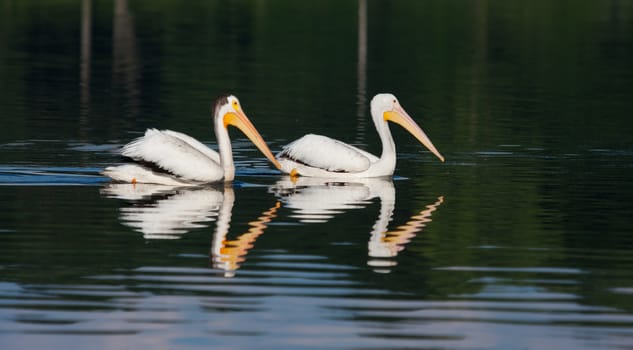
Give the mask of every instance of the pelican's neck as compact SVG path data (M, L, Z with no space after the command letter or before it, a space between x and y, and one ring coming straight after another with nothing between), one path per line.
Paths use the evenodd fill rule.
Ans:
M220 155L220 165L223 169L224 175L224 181L233 181L235 173L235 169L233 161L232 148L227 128L221 123L215 126L216 137L218 144L218 151Z
M382 175L392 175L395 169L396 161L396 150L394 141L387 121L382 118L383 112L372 110L372 116L374 123L382 144L382 152L378 163L381 163L381 168L386 169L388 173Z

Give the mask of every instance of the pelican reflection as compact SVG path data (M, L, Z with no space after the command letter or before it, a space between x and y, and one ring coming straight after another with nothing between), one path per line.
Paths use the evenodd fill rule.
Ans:
M144 239L178 239L185 233L195 228L207 227L209 223L216 220L218 213L228 199L225 197L233 197L233 189L227 186L223 192L220 188L210 187L184 188L164 185L112 183L104 187L100 192L105 196L129 201L131 205L121 207L119 218L122 223L143 234Z
M379 196L375 191L393 185L390 180L379 178L356 179L351 181L342 181L334 179L307 177L284 177L271 186L270 191L284 202L284 207L291 209L293 214L289 215L304 223L324 223L336 215L351 209L361 209L370 204L372 199Z
M300 222L309 223L326 222L333 217L350 209L364 208L376 198L380 200L380 211L371 231L368 246L369 265L376 268L375 272L390 272L388 268L397 265L394 259L405 247L431 220L432 213L445 201L442 196L408 219L405 224L398 226L394 229L388 230L394 212L396 200L396 194L393 182L390 178L377 178L355 179L351 181L341 181L329 179L304 177L293 178L285 177L272 186L270 191L276 194L284 203L285 207L289 208L294 212L291 216L297 218Z
M392 230L388 230L388 225L391 220L395 206L395 193L394 191L393 201L389 198L381 198L381 208L379 216L372 229L371 235L368 246L368 254L370 258L368 261L368 265L378 268L384 268L374 270L377 272L391 272L386 268L397 265L395 261L390 259L398 255L405 247L431 220L432 213L442 204L444 200L443 196L438 197L434 203L428 205L417 214L411 216L409 220L404 224L399 226Z
M280 205L277 201L273 207L265 211L255 220L249 222L250 229L233 239L227 239L235 198L234 190L231 185L216 187L176 187L167 185L112 183L102 188L101 192L104 196L130 201L130 206L120 208L120 220L124 224L143 234L145 239L178 239L185 233L194 228L208 227L210 222L216 221L216 225L210 253L210 258L213 267L224 270L226 276L233 276L258 237L265 232L268 223L276 216L276 212Z

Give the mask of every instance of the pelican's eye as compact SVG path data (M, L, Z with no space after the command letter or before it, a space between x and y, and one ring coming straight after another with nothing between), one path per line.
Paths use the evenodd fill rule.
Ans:
M234 110L239 111L239 104L238 102L234 100L232 103L232 107L233 105Z

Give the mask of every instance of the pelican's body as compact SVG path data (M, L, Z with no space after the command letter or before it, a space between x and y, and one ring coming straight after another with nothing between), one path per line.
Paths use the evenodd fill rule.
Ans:
M371 100L371 112L373 121L382 143L382 155L378 157L351 145L325 136L309 134L289 144L276 156L281 166L281 171L292 175L337 178L361 178L391 176L395 170L396 160L396 153L395 144L387 122L392 121L398 123L411 133L424 145L441 160L445 160L422 130L404 110L392 94L378 94Z
M235 171L230 140L228 132L228 125L233 125L241 129L270 161L279 169L280 165L274 157L262 138L242 110L236 96L219 97L214 106L214 127L217 139L219 153L209 148L195 139L185 134L169 130L148 129L145 135L125 145L122 150L122 155L131 159L133 163L107 168L102 173L116 181L132 183L147 183L177 186L224 181L230 181L234 179Z

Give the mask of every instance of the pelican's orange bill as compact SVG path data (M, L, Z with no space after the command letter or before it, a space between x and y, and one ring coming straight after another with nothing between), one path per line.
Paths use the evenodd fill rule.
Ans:
M224 126L226 127L230 125L234 126L241 130L256 146L273 164L277 169L281 169L281 165L274 156L261 136L245 114L240 110L237 111L226 113L223 119Z
M383 117L385 120L394 122L400 125L404 128L410 133L420 142L426 147L443 162L445 161L444 157L440 154L431 141L428 137L415 121L407 114L401 106L397 105L394 111L390 111L384 112Z

